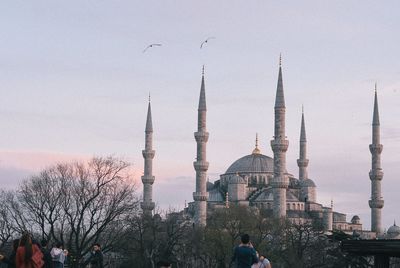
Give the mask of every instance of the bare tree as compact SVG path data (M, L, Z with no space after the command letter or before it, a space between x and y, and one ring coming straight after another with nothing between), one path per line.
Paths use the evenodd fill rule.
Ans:
M62 242L72 253L73 261L77 262L89 250L91 245L96 242L101 243L104 251L110 250L122 234L125 227L124 220L130 215L137 213L138 209L138 200L134 184L129 172L129 164L113 157L102 158L96 157L85 163L64 163L44 170L38 175L24 181L18 193L18 198L25 216L25 225L30 226L44 238Z

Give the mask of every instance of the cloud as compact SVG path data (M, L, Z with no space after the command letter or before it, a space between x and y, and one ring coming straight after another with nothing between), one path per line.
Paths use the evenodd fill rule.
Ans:
M45 152L23 151L0 151L0 168L11 168L30 171L37 172L51 165L61 162L68 162L88 159L91 156L85 155L81 155L65 154L53 152Z

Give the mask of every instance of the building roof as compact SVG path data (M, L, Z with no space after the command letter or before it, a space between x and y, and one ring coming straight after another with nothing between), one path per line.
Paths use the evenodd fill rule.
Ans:
M272 173L273 171L273 160L272 158L262 154L258 153L252 153L254 154L247 155L237 160L226 170L225 174L248 173Z
M230 184L247 184L247 183L246 179L237 174L235 175L234 176L230 178L229 183Z
M299 182L301 187L316 187L316 186L313 180L309 179L304 179L306 180L300 180L300 182Z
M393 226L392 224L391 228L390 226L387 232L390 235L399 235L400 233L400 227L396 225L396 224L395 222Z

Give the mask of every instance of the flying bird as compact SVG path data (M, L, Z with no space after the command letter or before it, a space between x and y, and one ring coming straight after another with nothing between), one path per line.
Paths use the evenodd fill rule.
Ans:
M215 39L215 37L208 37L206 40L201 43L200 49L202 49L203 45L209 41L211 39Z
M155 46L162 46L162 44L156 43L152 44L151 44L146 47L143 51L144 54L147 50L147 49L151 48Z

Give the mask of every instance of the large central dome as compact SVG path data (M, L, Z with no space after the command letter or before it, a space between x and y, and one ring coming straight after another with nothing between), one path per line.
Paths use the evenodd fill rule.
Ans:
M272 158L262 154L258 153L253 153L251 154L243 157L237 160L226 170L225 174L246 173L272 173L273 171L273 160Z

